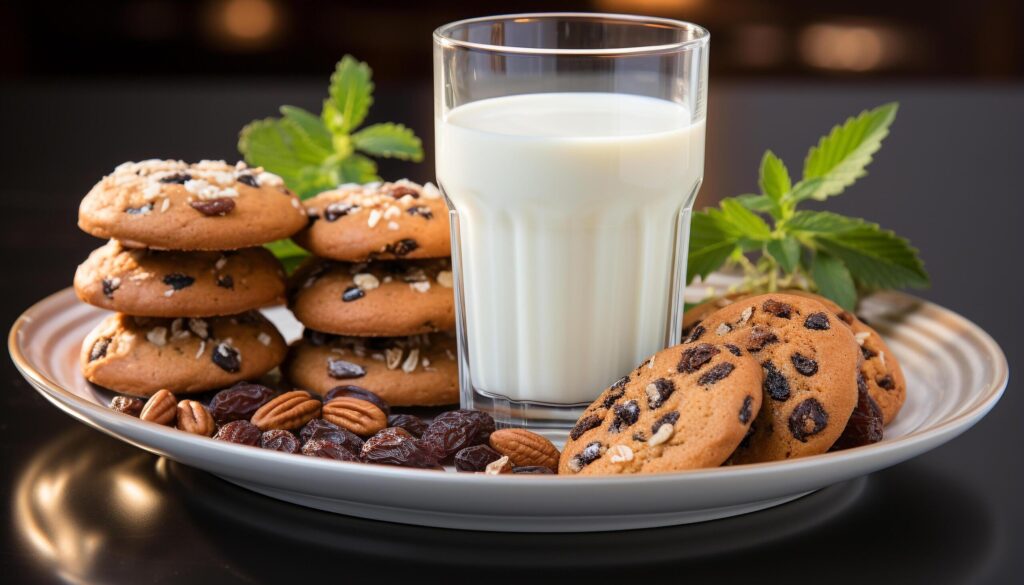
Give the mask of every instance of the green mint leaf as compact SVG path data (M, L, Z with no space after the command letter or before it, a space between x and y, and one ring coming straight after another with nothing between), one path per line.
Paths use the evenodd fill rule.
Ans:
M815 194L824 182L822 177L811 179L806 179L798 182L789 194L784 198L783 202L788 203L795 204L810 198Z
M301 149L307 152L317 154L317 160L323 160L333 152L332 136L320 118L301 108L286 105L281 107L280 111L284 117L281 121L283 125L287 126L290 134L298 141L302 142Z
M819 251L814 257L811 266L811 274L820 294L834 301L845 309L850 311L854 310L857 298L857 292L850 273L842 261L828 254Z
M771 239L771 229L762 218L749 210L733 198L727 198L720 201L721 218L736 229L740 236L756 241L766 241Z
M797 212L785 222L785 228L789 231L796 231L816 233L835 233L856 228L864 224L863 220L852 218L829 212L803 210Z
M740 204L751 211L763 213L768 213L777 218L781 215L781 210L778 203L765 195L745 194L734 197Z
M371 159L359 154L354 154L341 161L339 169L340 173L340 178L339 183L366 183L381 180L377 173L377 164Z
M238 147L247 162L253 166L261 166L273 173L280 175L290 187L294 188L304 170L311 165L320 164L324 158L320 150L311 147L308 140L291 125L285 123L281 120L269 118L255 121L244 127L240 133Z
M898 104L888 103L849 119L842 125L834 127L828 135L820 139L817 145L810 149L804 163L803 179L822 178L822 183L807 196L819 200L838 194L855 181L866 174L865 169L881 146L883 140L888 134L890 126L896 115Z
M759 186L763 194L776 202L781 201L783 197L791 191L792 185L788 170L782 160L775 155L771 150L767 150L762 159L759 171Z
M364 120L373 102L372 94L374 87L372 80L372 72L368 65L346 54L337 65L331 77L329 91L330 99L326 102L322 116L324 123L332 133L347 134L359 126Z
M699 276L703 279L722 266L737 247L737 241L735 236L727 231L720 218L720 212L714 208L703 212L694 212L691 219L689 249L687 263L687 283L692 282L695 276Z
M772 240L766 244L766 248L768 252L785 272L789 274L793 273L799 263L801 250L800 245L796 239L791 236L787 236L780 240Z
M352 142L356 149L375 156L388 157L419 162L423 159L423 152L421 140L414 134L412 130L400 124L388 123L382 123L369 126L351 135Z
M291 274L305 259L311 256L309 252L295 244L291 239L281 239L264 245L271 251L283 264L287 274Z

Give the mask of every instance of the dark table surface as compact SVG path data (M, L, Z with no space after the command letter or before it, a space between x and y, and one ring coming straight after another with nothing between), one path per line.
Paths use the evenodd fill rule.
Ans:
M638 583L661 575L685 581L819 583L1006 583L1024 580L1024 482L1021 384L1013 379L1001 403L970 432L935 451L871 476L831 487L788 505L748 516L691 526L620 533L572 535L506 535L417 528L335 516L266 499L203 473L145 453L81 425L47 404L3 359L5 389L0 406L1 580L20 583L200 583L345 581L375 579L506 581L622 576ZM990 332L1002 346L1013 368L1022 361L1019 254L1024 251L1024 201L1020 179L1024 165L1024 87L975 85L727 84L712 84L708 133L707 178L700 203L754 189L759 156L768 146L798 169L806 147L842 117L892 99L902 103L893 132L866 178L828 206L837 211L869 217L910 238L921 250L935 283L922 296L960 312ZM271 115L282 102L317 109L323 90L321 81L145 81L131 82L50 82L6 87L0 96L3 155L0 159L0 249L5 263L0 285L0 323L9 326L23 309L47 294L69 285L76 265L99 243L75 229L77 202L94 181L124 160L154 157L234 159L236 131L250 119ZM383 85L372 118L405 121L431 143L430 88ZM382 167L385 177L432 178L431 164L394 163Z

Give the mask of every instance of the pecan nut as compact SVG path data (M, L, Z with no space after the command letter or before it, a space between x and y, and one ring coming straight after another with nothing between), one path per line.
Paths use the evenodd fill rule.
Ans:
M332 399L323 406L323 418L328 421L357 435L364 437L368 437L373 435L387 427L387 416L381 408L369 401L347 396L343 396Z
M304 391L297 390L282 394L264 404L252 415L251 422L262 431L274 429L292 430L299 429L312 419L319 417L321 410L321 403Z
M202 404L194 400L182 400L177 405L177 421L176 425L179 430L203 436L212 436L216 429L216 425L211 414Z
M489 441L491 447L502 455L508 456L513 465L517 467L526 466L543 466L553 470L557 469L560 454L556 446L545 437L524 429L501 429L491 434Z
M141 420L152 422L163 425L174 425L176 417L177 401L175 397L169 390L161 389L152 395L145 404L139 416Z

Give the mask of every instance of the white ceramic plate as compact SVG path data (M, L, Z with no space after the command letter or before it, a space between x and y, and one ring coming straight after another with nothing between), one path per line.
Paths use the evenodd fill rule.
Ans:
M479 530L567 532L631 529L698 522L755 511L795 499L817 489L891 466L941 445L971 427L995 405L1007 384L1008 366L1001 349L982 329L949 310L900 293L881 293L864 302L862 313L883 334L902 364L908 383L908 399L881 443L855 449L789 461L653 475L613 477L484 476L338 462L247 447L200 437L116 413L105 406L108 395L85 381L78 368L79 346L86 333L107 313L79 302L68 288L35 304L16 321L9 335L9 352L22 374L51 403L84 423L143 449L209 472L268 496L327 511L400 523ZM298 336L300 327L285 309L270 309L266 313L290 339Z

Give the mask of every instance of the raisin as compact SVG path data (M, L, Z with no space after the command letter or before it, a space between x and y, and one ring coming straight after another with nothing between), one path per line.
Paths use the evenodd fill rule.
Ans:
M240 371L241 367L241 357L239 351L226 343L222 342L217 345L211 355L212 362L225 371L231 373L236 373Z
M877 356L877 353L865 346L861 346L861 352L865 360L871 359Z
M883 376L877 377L875 381L878 386L888 391L891 391L895 389L895 384L894 380L892 376L887 374Z
M637 431L632 435L632 439L639 442L645 442L648 440L643 432L644 431Z
M458 471L469 472L483 472L488 464L501 458L503 456L487 445L476 445L461 449L454 455L454 466Z
M813 330L826 330L830 329L830 322L828 316L822 312L811 313L805 320L804 325L805 328Z
M794 353L791 357L791 361L795 369L801 374L805 376L812 376L818 372L818 364L814 359L806 357L799 353Z
M792 306L786 303L780 302L773 299L768 299L763 303L762 308L763 310L780 318L786 319L790 319L793 310Z
M738 357L742 355L742 351L738 346L731 344L725 344L725 346L729 352Z
M639 404L635 400L631 400L621 405L616 405L613 410L614 413L612 422L608 430L614 433L619 432L625 427L629 427L636 423L640 414Z
M495 428L494 420L488 414L477 411L461 409L442 413L434 418L422 435L420 441L424 448L432 454L436 460L444 460L463 448L485 443Z
M302 335L304 340L315 347L321 347L330 343L336 336L326 333L314 330L309 328L305 328Z
M341 203L334 203L326 206L324 213L324 218L329 222L333 222L340 218L349 214L359 209L357 206Z
M750 421L753 413L752 411L753 397L748 394L744 399L741 408L739 412L739 421L744 424Z
M119 288L121 283L119 279L103 279L101 284L102 286L102 291L105 297L112 299L115 291Z
M154 207L152 203L148 203L137 207L128 207L124 209L124 213L131 215L142 215L150 213Z
M601 425L602 419L595 415L588 415L580 419L568 434L572 440L577 440L586 432Z
M433 214L429 207L423 206L413 206L407 209L407 213L413 216L419 216L425 219L429 220L433 218Z
M754 326L751 330L748 341L747 350L751 352L756 352L761 350L767 345L773 343L778 342L778 337L772 330L759 326Z
M750 425L747 432L736 449L740 449L749 447L752 438L756 431L756 421Z
M342 295L343 302L351 302L362 298L366 295L365 291L356 285L351 285L346 288Z
M115 396L110 403L110 408L118 412L131 416L138 417L144 407L144 403L140 398L125 396Z
M222 275L217 278L216 285L222 288L232 290L234 285L233 278L231 275Z
M169 184L183 184L190 180L192 180L192 176L190 174L181 172L183 173L176 173L160 178L159 181L160 183Z
M609 408L619 399L624 395L625 391L623 388L614 388L614 387L610 389L602 402L601 406L604 408Z
M101 338L95 342L90 351L89 358L89 362L91 362L105 357L109 346L112 340L111 338Z
M883 437L883 430L882 413L876 402L870 397L862 375L858 373L858 402L843 432L830 449L832 451L856 447L874 443L881 441Z
M190 206L206 216L222 216L226 215L235 209L236 203L231 197L221 197L207 200L194 200L189 203Z
M294 434L286 430L277 429L266 431L261 435L260 444L261 448L283 452L297 454L301 452L301 444Z
M402 428L411 434L415 437L421 437L427 428L427 424L423 420L416 416L408 414L397 414L389 416L387 423L389 427L395 427Z
M426 446L419 442L409 433L402 428L390 427L380 431L365 442L361 451L361 459L369 463L420 468L441 469L436 456Z
M221 391L214 396L209 405L209 410L217 424L222 425L235 420L248 420L262 406L275 396L276 392L271 388L260 384L244 382L240 382L229 388Z
M802 442L806 442L808 437L818 434L828 426L828 415L821 403L813 398L808 398L802 402L794 409L789 418L788 423L789 430L793 437Z
M554 474L553 470L547 467L541 466L522 466L518 467L514 467L512 471L513 474Z
M689 336L684 343L696 342L706 332L706 328L698 323L692 330Z
M304 455L335 460L342 461L357 462L360 458L347 449L336 443L323 439L312 439L304 444L301 449L301 453Z
M689 348L682 352L681 360L677 366L677 370L681 373L692 373L697 371L721 351L714 346L705 343Z
M698 384L702 386L712 385L728 377L733 372L735 368L734 364L727 362L723 362L713 367L703 374L698 380Z
M338 379L348 379L359 378L365 376L366 372L364 368L357 364L343 360L329 357L327 365L328 375L333 378Z
M658 429L667 424L674 426L678 420L680 415L678 411L672 411L667 413L658 419L652 424L651 429L652 434L657 433Z
M235 420L220 427L214 437L216 439L244 445L257 446L259 445L262 434L258 427L245 420Z
M335 444L349 451L354 455L358 455L364 443L363 439L346 429L340 427L324 419L312 419L302 428L299 435L303 444L316 440L324 440Z
M411 187L402 185L394 185L391 190L390 195L396 199L399 199L404 196L409 195L413 197L418 199L420 196L418 191Z
M594 441L585 446L583 450L572 458L570 462L570 467L577 471L588 465L600 457L604 453L603 445L598 441Z
M362 387L353 385L342 385L330 389L324 396L324 403L339 397L349 397L371 402L387 415L390 414L390 405L375 393ZM397 425L388 425L392 427Z
M173 290L177 291L188 287L194 284L195 278L182 273L170 273L163 277L162 282L167 285L171 286Z
M648 384L645 390L648 397L648 407L652 409L658 408L675 392L675 386L672 381L664 378L659 378Z
M386 246L384 251L400 257L406 255L419 248L418 244L414 239L406 238Z
M789 383L785 376L781 373L771 361L767 361L762 364L765 374L763 384L763 391L773 399L780 402L788 400L790 396L790 388Z
M243 173L238 175L236 179L239 182L250 187L259 188L260 186L256 178L252 175L247 173Z

